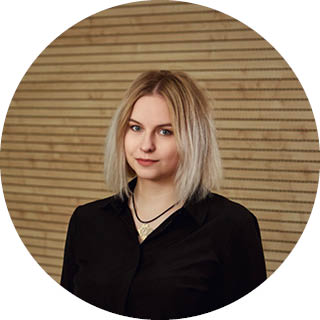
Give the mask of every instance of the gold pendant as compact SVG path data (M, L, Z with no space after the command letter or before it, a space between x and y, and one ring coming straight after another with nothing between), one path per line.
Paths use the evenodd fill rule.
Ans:
M138 229L139 236L142 242L143 240L144 242L145 238L154 230L148 225L150 224L144 224L139 228Z

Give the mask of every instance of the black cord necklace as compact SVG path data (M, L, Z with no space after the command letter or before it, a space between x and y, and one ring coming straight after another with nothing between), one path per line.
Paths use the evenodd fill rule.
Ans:
M146 224L154 221L163 215L179 203L179 201L175 203L167 209L161 213L161 214L150 220L146 221L141 220L138 216L136 209L134 198L134 193L132 193L132 197L133 207L135 215L139 222Z

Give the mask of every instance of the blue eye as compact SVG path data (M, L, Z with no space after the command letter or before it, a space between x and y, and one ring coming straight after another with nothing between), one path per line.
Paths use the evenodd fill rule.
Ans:
M161 135L167 136L172 134L172 132L170 130L166 129L161 129L160 132Z
M130 129L135 132L142 130L141 129L141 127L137 125L134 125L130 126Z

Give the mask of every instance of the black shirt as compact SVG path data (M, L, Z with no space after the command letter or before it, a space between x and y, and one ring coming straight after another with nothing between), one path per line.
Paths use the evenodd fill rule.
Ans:
M138 234L127 201L122 201L117 195L81 206L76 209L70 220L66 243L61 285L80 298L102 309L122 315L139 318L162 319L183 318L202 314L224 306L247 294L266 279L265 263L258 224L256 218L246 208L218 194L211 193L201 201L190 201L174 213L161 224L140 244L138 240ZM132 190L136 182L134 179L130 184Z

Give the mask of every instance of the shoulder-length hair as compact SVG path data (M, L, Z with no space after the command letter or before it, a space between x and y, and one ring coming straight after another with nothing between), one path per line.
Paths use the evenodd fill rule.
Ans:
M109 189L119 194L123 200L125 196L129 197L131 192L128 186L128 179L135 177L135 173L127 163L124 150L124 138L127 131L129 119L136 101L143 96L157 94L162 96L167 103L172 120L174 134L176 139L179 161L175 179L176 191L180 200L184 202L193 198L199 200L203 198L213 189L218 189L222 180L222 168L220 154L216 138L214 122L211 116L210 104L205 92L190 76L183 72L163 70L159 71L150 71L140 74L132 83L126 92L113 118L106 140L104 166L106 184Z

